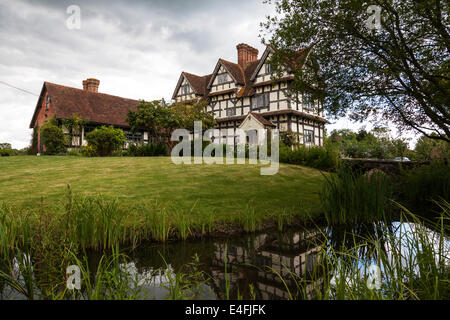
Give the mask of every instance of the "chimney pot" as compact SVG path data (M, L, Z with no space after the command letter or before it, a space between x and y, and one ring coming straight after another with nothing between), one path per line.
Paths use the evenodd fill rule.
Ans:
M83 81L83 90L95 93L98 93L98 89L100 82L99 80L93 78L89 78Z

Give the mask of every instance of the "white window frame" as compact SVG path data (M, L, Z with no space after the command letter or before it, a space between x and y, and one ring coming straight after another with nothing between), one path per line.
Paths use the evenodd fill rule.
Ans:
M314 131L309 129L304 129L303 136L304 134L304 143L313 143L314 145Z

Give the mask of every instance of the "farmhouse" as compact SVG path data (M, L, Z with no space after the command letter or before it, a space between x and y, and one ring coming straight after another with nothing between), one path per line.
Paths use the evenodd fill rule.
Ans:
M172 98L175 102L184 102L207 101L207 112L213 113L217 123L218 134L212 137L223 143L237 143L236 129L238 128L248 131L262 129L278 128L281 132L291 132L295 133L299 142L306 145L323 145L324 135L324 126L328 121L324 119L321 105L319 101L314 101L306 94L295 98L288 94L293 78L292 70L286 67L283 76L275 82L271 76L271 66L268 62L274 49L268 45L260 59L258 59L258 50L246 44L239 44L237 47L238 63L229 62L223 59L218 60L212 74L200 76L185 72L181 73ZM309 55L311 49L307 48L297 52L295 62L296 67L302 67Z
M274 49L268 45L260 59L258 59L258 50L246 44L238 44L237 49L238 60L236 64L219 58L212 73L204 76L200 76L185 72L181 73L172 98L176 102L190 102L207 101L206 111L212 113L217 122L216 133L210 138L221 143L236 144L238 139L236 131L239 127L246 132L277 128L282 132L291 132L295 134L299 142L306 145L323 145L324 135L324 126L328 121L324 119L321 102L312 100L307 94L295 97L289 94L293 78L292 67L286 67L281 79L273 80L271 74L271 66L268 62ZM127 144L131 142L147 143L153 141L155 134L143 130L132 133L126 119L129 110L136 110L139 101L97 92L101 81L90 78L83 81L83 89L70 87L44 82L30 125L37 133L37 152L46 151L38 129L53 117L59 120L71 119L75 116L89 122L80 129L75 131L62 125L63 132L72 138L68 148L75 148L86 145L85 135L100 125L111 125L123 129L127 139ZM297 52L295 67L302 67L309 56L311 50L307 48Z
M69 119L75 116L90 122L82 128L80 132L69 132L69 129L62 126L64 133L72 135L71 148L83 146L87 144L85 136L97 126L106 125L111 125L123 129L127 138L127 142L149 142L149 133L143 131L132 133L126 121L127 114L129 110L137 108L139 101L97 92L101 81L91 78L83 81L83 89L75 88L44 82L33 116L30 124L30 128L37 129L52 118L60 120ZM41 153L45 150L38 130L38 150L34 150Z

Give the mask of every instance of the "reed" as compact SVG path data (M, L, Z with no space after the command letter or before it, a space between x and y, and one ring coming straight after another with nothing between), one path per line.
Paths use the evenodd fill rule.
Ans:
M412 213L402 205L396 204L402 212L398 225L404 228L391 229L389 221L381 225L381 234L377 236L350 234L350 238L338 245L330 243L330 239L316 244L321 250L311 271L300 275L293 274L287 267L284 274L278 270L272 270L281 280L291 299L360 300L415 300L419 299L432 300L448 300L450 296L450 249L448 245L450 206L446 200L442 199L434 202L441 210L440 218L434 221L427 221ZM380 275L379 282L374 274L369 270L379 268ZM293 278L297 289L295 293L290 285Z
M380 171L374 171L368 174L363 174L352 171L352 169L346 166L341 166L336 173L328 176L324 176L326 180L320 193L321 204L326 220L330 224L336 224L379 221L383 220L391 214L391 200L393 196L393 191L392 182L389 176Z
M245 210L244 211L239 217L239 219L240 223L246 232L255 232L258 228L259 222L260 222L258 218L254 208L251 204L252 203L248 203Z
M286 225L290 226L292 222L294 217L294 213L293 212L286 209L285 209L278 211L276 214L276 218L278 230L280 232L282 232L285 226Z
M174 209L175 214L174 221L174 226L178 234L178 237L182 239L180 240L185 240L192 234L193 224L191 217L196 205L196 202L188 212L186 212L183 210L178 209ZM202 235L204 230L202 225Z
M172 226L165 208L158 211L154 211L151 213L150 228L151 235L154 240L161 242L167 242L169 238L170 233L172 229Z

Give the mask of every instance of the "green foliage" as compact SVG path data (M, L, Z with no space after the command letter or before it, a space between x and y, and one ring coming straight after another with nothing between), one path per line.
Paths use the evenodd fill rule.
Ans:
M31 141L31 144L28 150L28 154L30 155L39 153L38 152L38 145L39 127L37 126L36 125L33 129Z
M313 286L307 292L314 292L315 299L324 300L446 300L450 298L449 282L450 272L448 264L448 247L445 240L449 232L450 205L445 201L441 201L437 203L440 208L438 221L426 221L399 205L402 212L398 222L392 226L391 220L383 220L378 223L335 226L329 228L331 235L322 240L316 241L315 247L321 248L318 260L310 274L305 276L290 273L302 289ZM375 266L380 267L380 289L368 287L369 275L369 268ZM308 299L308 293L304 292L298 298ZM334 233L343 235L337 240L332 239Z
M327 171L334 171L338 164L338 157L337 153L331 146L325 147L316 146L308 147L300 145L293 149L281 143L280 142L279 158L280 162L307 166Z
M80 148L80 153L81 151L82 156L89 157L96 157L97 155L96 151L93 146L91 146L87 145L89 146L84 146Z
M125 153L126 156L149 157L158 156L165 156L167 153L167 149L165 144L161 143L149 143L147 144L129 144L128 149Z
M74 136L79 136L81 142L81 133L83 126L87 125L89 122L89 120L80 118L75 114L73 114L71 118L66 119L62 119L61 122L62 125L67 128L68 132L67 137L67 141L66 145L70 147L72 145Z
M30 154L29 147L25 148L20 150L11 148L4 149L0 149L0 156L15 156L24 155L28 155Z
M425 165L408 170L403 171L399 178L398 189L399 198L409 207L416 207L428 209L429 212L433 204L433 200L444 199L450 199L450 165L443 161L432 161L430 165Z
M333 130L327 139L329 143L333 145L343 157L358 158L392 159L396 157L403 157L409 155L408 145L405 139L400 138L394 139L388 136L389 130L386 128L376 128L369 132L364 129L362 129L357 132L347 129Z
M206 106L205 102L192 104L180 103L175 103L171 105L167 105L158 100L150 102L141 101L137 108L137 111L130 110L127 116L127 121L133 131L144 129L157 137L167 144L170 151L176 143L170 140L172 133L175 129L184 129L192 131L194 127L194 121L202 121L203 129L208 129L213 127L215 123L213 116L205 111Z
M3 157L7 156L11 156L15 155L15 150L11 149L6 149L7 148L3 149L0 149L0 156Z
M431 139L425 136L421 136L418 140L415 147L415 151L416 159L420 161L425 161L433 159L433 158L438 159L445 159L450 160L450 144L444 141L440 141L435 139Z
M52 119L45 123L40 129L41 134L41 138L45 147L45 154L53 155L66 152L65 141L63 132L61 128L57 124L56 119Z
M391 206L390 202L393 197L393 190L391 178L381 171L376 170L363 174L353 171L350 166L340 165L336 173L326 177L326 181L323 186L320 196L323 211L328 224L341 224L353 222L369 222L382 220L389 216L391 212Z
M107 156L111 156L115 152L121 150L122 147L126 140L123 130L115 128L111 126L108 127L104 126L99 127L90 132L86 135L86 139L88 142L88 146L92 147L94 151L95 155L104 157Z
M269 16L262 26L269 38L264 41L276 48L270 62L273 67L276 78L280 78L287 65L294 69L294 79L291 89L295 93L310 93L314 99L323 102L323 107L330 115L339 117L349 113L354 120L365 120L371 116L381 116L394 122L403 129L413 129L422 133L433 131L438 135L434 137L450 142L449 105L450 46L448 32L450 21L448 1L423 0L385 1L337 0L332 1L316 0L275 0L276 16ZM380 22L375 26L376 10L370 10L370 4L380 8ZM305 48L308 60L298 59L298 51Z
M81 156L83 155L81 151L77 149L73 149L71 150L66 154L69 156Z
M286 146L291 147L295 145L297 143L299 135L298 133L295 133L291 131L287 131L289 132L281 132L280 134L280 138L281 142L285 144Z

